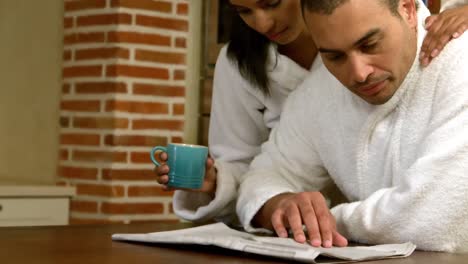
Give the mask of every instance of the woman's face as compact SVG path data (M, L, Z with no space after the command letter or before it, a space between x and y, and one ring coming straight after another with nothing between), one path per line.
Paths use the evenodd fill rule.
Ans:
M297 39L300 34L305 30L305 25L301 13L300 0L229 0L234 9L235 9L246 24L253 29L268 38L272 41L280 45L285 45L290 43Z

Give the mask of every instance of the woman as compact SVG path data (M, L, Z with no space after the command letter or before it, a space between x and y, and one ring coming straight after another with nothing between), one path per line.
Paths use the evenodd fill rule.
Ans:
M232 223L235 219L235 203L240 177L246 172L251 161L260 151L261 146L268 138L269 133L279 120L284 100L304 79L320 65L321 59L316 59L317 50L303 22L299 0L228 0L235 14L230 42L221 50L216 64L211 118L209 134L209 145L212 158L208 158L204 186L198 191L176 190L174 197L174 210L177 215L187 220L196 221L218 220ZM429 18L429 34L424 43L420 58L423 65L427 65L439 52L449 39L457 37L463 33L468 19L468 12L464 6L454 10L447 11L438 16ZM169 169L167 164L156 168L157 180L163 185L167 183ZM161 158L166 161L167 155L162 153ZM438 41L442 38L447 41Z

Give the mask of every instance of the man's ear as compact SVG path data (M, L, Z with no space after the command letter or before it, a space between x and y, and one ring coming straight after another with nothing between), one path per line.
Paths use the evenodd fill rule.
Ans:
M399 12L403 19L408 23L411 28L416 28L417 26L417 19L416 0L400 0L399 5Z

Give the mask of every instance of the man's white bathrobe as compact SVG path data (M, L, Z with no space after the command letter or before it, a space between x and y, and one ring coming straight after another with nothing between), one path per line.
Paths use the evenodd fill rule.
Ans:
M270 50L271 62L268 66L272 94L268 97L262 94L259 90L248 83L239 73L236 67L227 57L225 46L219 55L215 71L212 112L210 127L210 153L215 160L215 165L218 171L216 193L214 198L207 194L177 190L173 198L174 212L181 218L192 221L205 221L215 219L230 223L235 222L234 207L238 195L237 191L241 176L246 172L253 157L260 153L260 145L267 140L271 128L275 127L280 117L284 101L290 93L306 78L307 74L315 74L315 67L321 64L320 60L316 61L310 71L305 70L287 57L276 52L273 46ZM443 7L451 8L468 0L452 0ZM421 23L429 13L426 8L420 8L419 16ZM421 7L425 4L418 0ZM262 112L257 110L266 109Z
M377 106L370 105L350 92L328 73L325 67L309 77L287 100L279 124L272 132L260 155L252 162L250 172L246 174L240 188L237 210L241 221L247 230L254 231L250 221L267 200L280 193L320 190L331 178L351 202L339 205L330 210L337 220L338 230L350 240L374 244L412 241L419 249L442 251L468 251L468 37L466 34L458 39L451 41L436 59L426 68L421 68L417 56L406 78L394 96L386 104ZM425 32L420 25L418 32L418 52Z

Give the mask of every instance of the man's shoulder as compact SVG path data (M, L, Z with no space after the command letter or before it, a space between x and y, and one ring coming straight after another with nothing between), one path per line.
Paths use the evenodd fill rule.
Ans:
M458 38L454 39L447 43L446 47L442 51L436 60L439 63L450 65L456 64L457 63L461 63L467 65L468 63L467 58L468 60L468 34L465 33Z
M468 82L468 34L464 34L458 38L450 41L436 58L432 61L430 65L423 70L425 78L429 79L439 86L438 90L444 90L449 89L451 92L462 83L462 86L466 86Z

